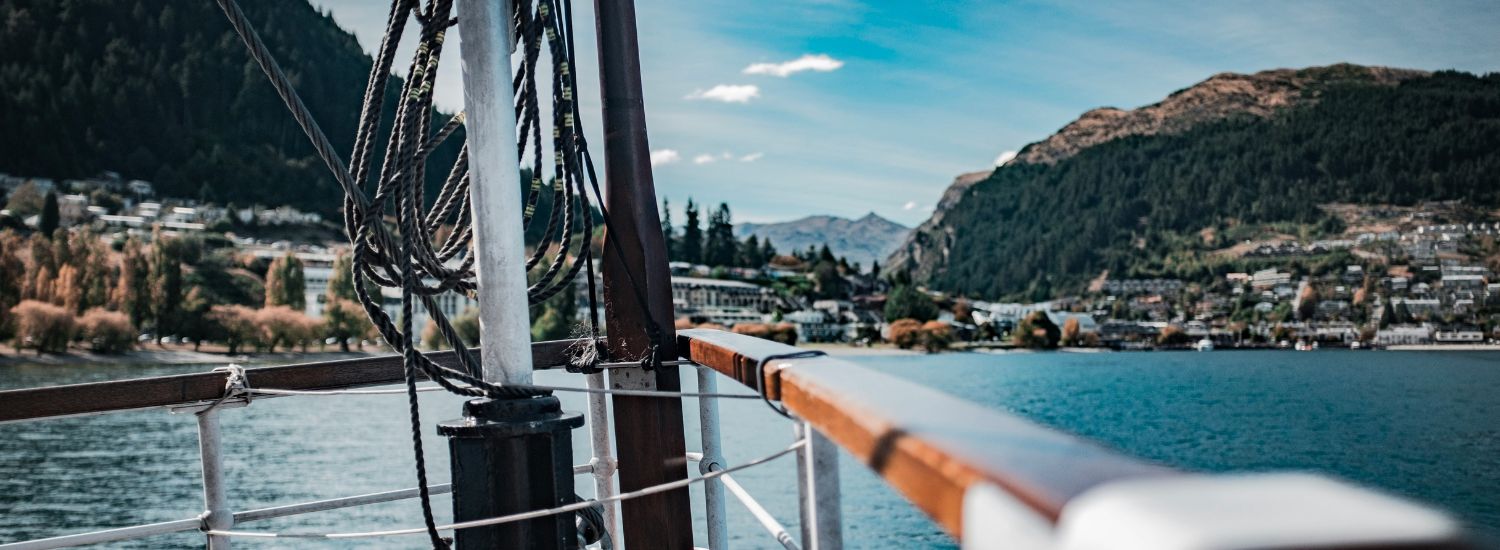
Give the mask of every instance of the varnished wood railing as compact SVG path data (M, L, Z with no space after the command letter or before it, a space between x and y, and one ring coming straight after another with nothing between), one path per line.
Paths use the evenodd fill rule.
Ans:
M147 408L183 406L217 399L224 395L228 372L201 372L196 373L45 387L0 391L0 423L47 418L95 414ZM291 390L328 390L397 383L405 380L401 356L393 355L278 366L245 368L248 386ZM569 350L578 340L560 340L532 344L533 363L539 370L567 363ZM428 353L436 363L453 368L458 366L454 351Z
M1171 470L1114 453L1098 445L1032 423L1018 417L972 403L909 381L832 357L824 356L802 359L776 360L765 366L763 383L769 398L777 400L863 462L956 538L962 538L962 510L965 491L976 482L987 481L1005 489L1039 514L1055 521L1068 500L1097 485L1126 478L1171 475ZM763 358L798 352L798 348L762 339L715 330L693 329L678 332L679 350L684 356L755 389L756 368Z

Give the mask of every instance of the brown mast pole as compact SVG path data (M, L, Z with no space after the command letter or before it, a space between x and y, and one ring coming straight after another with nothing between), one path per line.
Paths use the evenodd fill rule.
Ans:
M609 350L614 361L641 358L648 352L647 315L661 330L659 357L663 360L677 359L669 270L650 165L633 0L595 0L605 143L606 202L612 227L605 240L618 239L619 247L606 243L603 254L603 282ZM619 461L618 479L622 493L688 477L681 401L677 399L612 396ZM686 488L622 502L623 533L627 548L639 550L690 550L693 544L689 494ZM610 369L610 385L614 388L681 390L676 367L647 371L643 369ZM645 296L645 309L631 287L633 279Z

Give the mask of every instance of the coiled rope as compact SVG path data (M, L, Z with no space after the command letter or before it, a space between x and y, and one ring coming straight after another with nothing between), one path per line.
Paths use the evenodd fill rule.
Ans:
M235 0L216 0L234 28L344 192L344 226L354 248L352 272L357 299L384 340L403 356L419 491L426 525L434 547L445 547L432 518L420 432L416 380L418 371L449 392L471 397L514 398L545 395L558 388L495 384L479 379L481 367L437 305L434 297L444 292L476 293L467 149L464 145L428 213L423 214L427 157L464 123L460 112L429 135L434 113L432 93L447 29L454 25L451 0L392 0L386 30L367 81L351 161L347 167ZM570 0L540 0L533 9L529 0L519 0L510 23L525 56L512 82L519 128L517 147L523 159L530 148L532 176L523 214L523 226L534 224L543 178L538 63L544 39L552 64L552 144L554 153L551 210L540 240L526 262L527 269L547 265L527 289L529 303L537 304L571 287L578 272L587 267L590 308L589 337L598 337L598 305L589 237L594 231L589 194L599 201L601 216L608 231L610 223L584 135L577 101ZM418 44L399 94L395 118L378 172L372 173L376 137L394 56L408 23L414 18L420 28ZM415 349L412 322L414 305L420 300L439 332L457 352L459 370L438 365ZM642 288L631 274L625 273L635 299L647 314L645 325L651 345L640 361L646 367L659 367L663 333L652 317ZM401 290L401 313L398 327L367 288L367 283ZM440 243L434 237L449 220L453 228ZM366 196L365 186L374 175L373 196ZM611 238L606 246L621 255L620 245ZM574 251L574 233L585 236ZM386 216L394 216L394 236Z

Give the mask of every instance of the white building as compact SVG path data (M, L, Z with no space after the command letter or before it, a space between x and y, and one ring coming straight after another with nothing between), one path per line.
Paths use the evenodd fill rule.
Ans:
M1430 344L1432 340L1432 327L1425 323L1421 325L1393 325L1386 329L1378 330L1376 337L1376 343L1383 346L1398 345L1409 345Z
M740 281L725 280L691 277L674 276L671 278L673 303L679 314L689 314L703 310L731 308L747 309L762 313L771 311L777 302L775 294L771 289Z

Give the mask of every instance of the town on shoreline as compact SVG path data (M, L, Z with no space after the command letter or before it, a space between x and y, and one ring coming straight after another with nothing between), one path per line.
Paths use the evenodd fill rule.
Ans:
M1351 223L1340 234L1302 240L1285 234L1243 242L1217 254L1234 256L1193 277L1114 277L1105 271L1078 293L1041 302L990 301L927 289L903 272L883 273L878 262L865 267L835 254L828 245L784 252L754 235L737 240L728 204L708 209L689 200L683 225L674 225L664 202L663 230L671 256L672 294L679 328L712 327L793 343L898 350L1098 348L1112 350L1266 348L1492 349L1500 335L1500 290L1492 267L1500 223L1450 223L1450 203L1410 207L1340 207ZM256 206L244 208L188 199L155 197L151 183L104 173L94 178L61 181L0 175L7 200L0 220L0 337L12 345L0 353L136 353L175 362L171 350L189 350L202 360L293 351L380 352L385 348L357 303L348 251L340 227L316 213ZM532 309L534 340L577 337L589 304L588 288L580 276L573 293L564 292ZM435 301L471 345L479 343L475 297L449 292ZM412 319L422 341L440 341L420 304ZM395 319L400 309L399 293L371 288L382 308ZM599 232L584 241L603 254Z

